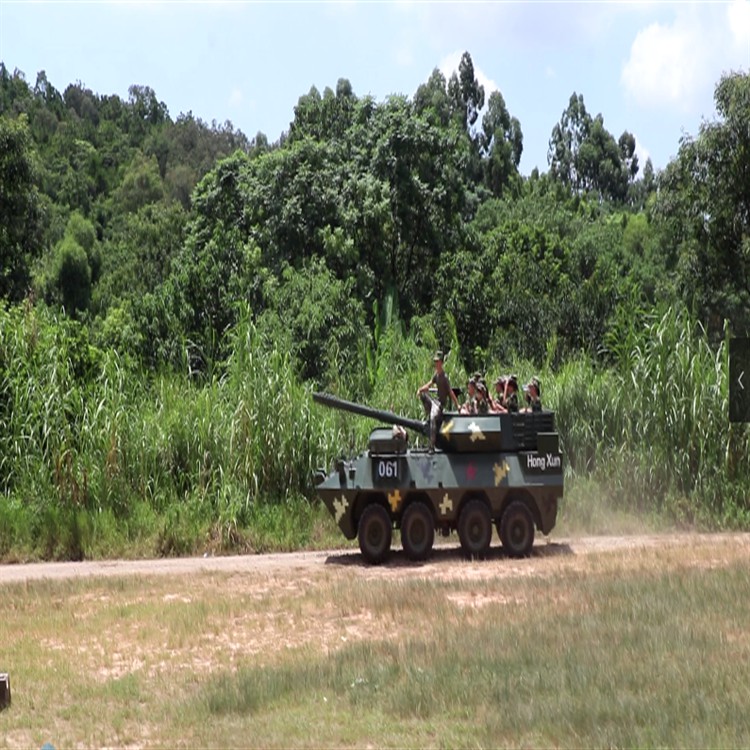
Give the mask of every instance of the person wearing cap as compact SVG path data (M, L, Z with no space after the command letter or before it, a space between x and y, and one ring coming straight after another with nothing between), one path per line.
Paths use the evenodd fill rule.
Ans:
M489 414L491 406L487 388L484 382L479 382L476 387L477 394L476 407L476 413L480 415Z
M542 406L540 396L540 382L539 380L535 375L523 388L528 406L522 411L529 412L538 412L542 410Z
M433 358L435 368L435 372L430 380L418 389L417 394L419 396L428 391L433 386L437 387L438 401L443 408L449 407L452 401L457 412L460 408L455 393L451 388L449 379L444 370L444 357L442 351L438 351Z
M491 400L491 407L493 412L498 413L503 413L508 412L504 405L505 389L507 378L503 376L499 376L494 383L495 391L497 397Z
M465 402L461 406L459 410L461 414L476 414L476 381L473 376L467 383L467 394Z
M507 380L504 393L504 403L505 407L508 412L518 412L519 407L518 402L518 384L516 375L511 375Z

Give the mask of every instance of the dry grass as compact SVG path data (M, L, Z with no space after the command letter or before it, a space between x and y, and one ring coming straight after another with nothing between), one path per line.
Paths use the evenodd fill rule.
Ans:
M747 601L749 544L746 536L698 537L690 544L641 546L588 554L543 554L519 563L497 557L483 563L466 563L451 551L440 552L430 564L364 568L345 555L322 567L235 574L201 573L176 577L159 576L18 584L1 587L3 606L0 670L10 672L14 702L0 717L1 748L39 747L48 740L58 747L139 747L560 746L748 746L750 721L744 709L750 697L744 667L750 654Z

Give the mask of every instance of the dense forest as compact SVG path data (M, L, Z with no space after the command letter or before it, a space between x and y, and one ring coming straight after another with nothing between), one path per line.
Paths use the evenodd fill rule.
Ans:
M414 390L429 375L432 349L443 348L454 383L474 371L541 375L545 404L556 409L573 497L590 489L631 510L663 513L682 522L746 526L750 515L747 430L728 423L727 338L750 330L750 75L726 73L714 88L717 119L681 139L676 157L662 172L638 161L632 133L612 134L575 91L550 130L547 173L519 174L524 131L497 90L486 96L467 52L449 80L436 69L413 96L358 97L347 79L300 96L288 129L276 143L182 113L175 120L150 87L131 86L128 100L94 93L78 82L59 92L41 71L32 85L21 70L0 69L0 555L84 556L132 546L165 554L196 550L210 536L223 548L254 548L253 529L267 506L289 504L306 514L312 469L362 445L367 426L319 409L309 397L315 387L418 415Z

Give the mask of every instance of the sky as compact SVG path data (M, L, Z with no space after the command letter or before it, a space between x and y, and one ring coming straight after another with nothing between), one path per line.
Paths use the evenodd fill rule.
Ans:
M348 78L355 94L383 101L391 94L413 95L436 67L449 76L467 50L487 99L492 90L500 90L510 114L520 121L523 137L522 174L546 170L549 139L573 93L582 95L588 113L603 116L605 128L617 139L625 130L634 134L641 166L650 157L655 168L662 170L677 153L681 137L697 135L702 122L716 120L713 91L724 72L750 72L750 0L719 2L507 2L497 1L429 2L409 1L271 2L232 0L137 2L94 0L0 0L0 59L10 71L21 70L32 87L40 70L61 94L70 83L80 83L99 95L117 95L127 101L130 85L150 86L174 119L187 111L208 123L229 121L250 138L262 131L272 143L289 127L297 100L314 86L321 92Z

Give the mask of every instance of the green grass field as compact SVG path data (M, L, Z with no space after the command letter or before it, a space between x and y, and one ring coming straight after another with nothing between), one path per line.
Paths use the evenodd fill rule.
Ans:
M746 536L712 536L672 545L590 553L540 551L528 561L510 561L498 555L483 563L469 563L449 551L424 566L401 563L383 568L360 567L354 554L327 565L230 574L200 572L177 577L151 576L2 585L3 637L0 643L0 671L10 672L14 704L0 715L0 748L38 747L49 740L57 747L613 747L747 747L750 743L748 660L750 656L749 543Z

